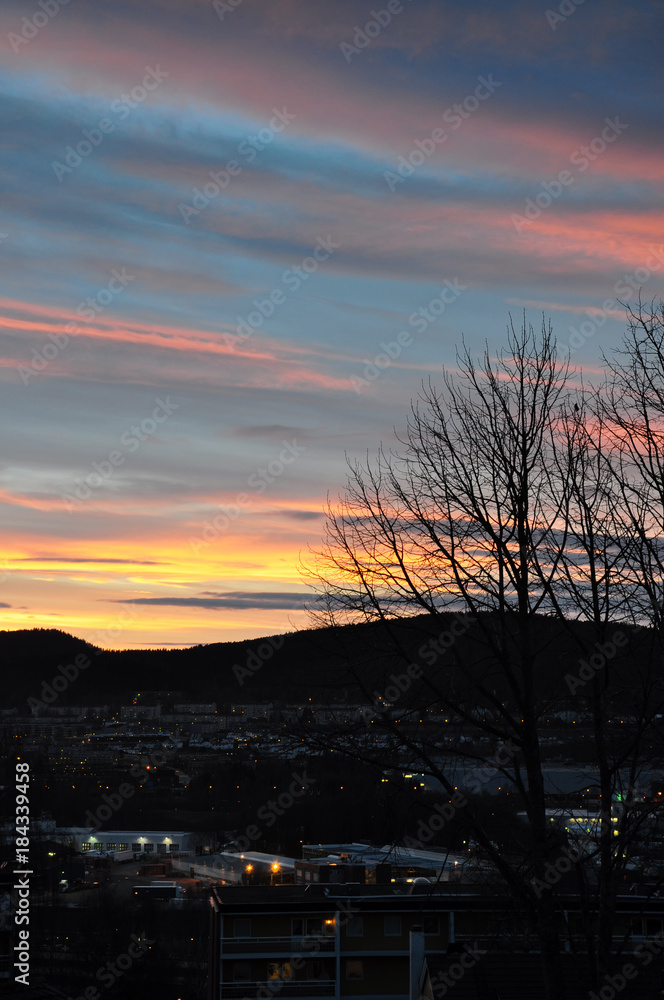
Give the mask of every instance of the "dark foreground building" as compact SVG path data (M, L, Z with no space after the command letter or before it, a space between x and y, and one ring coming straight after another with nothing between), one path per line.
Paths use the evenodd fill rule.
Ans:
M350 1000L440 1000L540 1000L544 995L535 939L517 907L506 898L455 884L437 885L414 883L410 885L328 885L261 887L215 887L212 891L208 1000L241 1000L249 997L312 1000L320 996ZM571 930L569 949L563 956L564 975L569 985L568 1000L611 1000L618 995L625 1000L661 1000L664 983L664 903L631 894L619 900L620 955L612 981L602 985L601 993L593 997L586 975L581 918L575 899L561 900L561 918Z

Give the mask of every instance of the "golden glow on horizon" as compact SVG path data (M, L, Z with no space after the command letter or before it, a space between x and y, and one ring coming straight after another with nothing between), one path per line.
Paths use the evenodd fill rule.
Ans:
M302 592L304 600L308 593L298 571L299 553L319 540L322 520L304 522L280 516L291 509L321 510L321 501L298 501L277 505L262 504L263 514L256 516L249 508L224 532L194 553L189 538L201 536L204 519L215 515L208 506L195 520L188 517L184 525L174 521L167 534L162 517L151 519L135 537L108 538L100 540L21 536L0 540L6 554L0 564L0 601L12 606L0 608L0 629L58 628L105 648L125 648L138 645L192 644L257 637L307 626L308 620L303 611L253 608L220 610L188 605L139 605L127 603L130 599L171 597L185 599L232 592ZM118 519L118 531L125 521Z

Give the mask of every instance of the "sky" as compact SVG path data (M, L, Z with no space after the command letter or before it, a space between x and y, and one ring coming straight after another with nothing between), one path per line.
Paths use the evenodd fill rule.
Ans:
M421 0L313 3L308 0L4 0L0 13L3 209L0 218L0 365L3 444L0 462L0 629L61 628L105 648L183 645L250 638L306 627L307 585L299 566L323 539L325 498L335 499L346 484L346 462L390 444L423 380L453 367L462 336L472 350L499 350L511 315L537 325L550 316L560 346L592 378L625 330L624 302L661 297L664 275L662 84L662 0L564 0L557 6L528 2Z

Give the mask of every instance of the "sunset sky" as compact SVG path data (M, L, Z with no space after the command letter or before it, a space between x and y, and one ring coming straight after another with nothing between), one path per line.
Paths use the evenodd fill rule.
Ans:
M560 8L526 2L300 0L40 0L5 1L0 12L4 210L0 218L2 406L0 628L58 627L106 647L200 643L265 635L306 625L299 560L322 539L324 501L344 488L345 461L390 442L422 380L452 365L462 336L472 348L501 345L510 313L538 324L550 315L560 344L592 375L626 326L620 300L661 297L664 287L664 146L662 128L662 1L563 3Z

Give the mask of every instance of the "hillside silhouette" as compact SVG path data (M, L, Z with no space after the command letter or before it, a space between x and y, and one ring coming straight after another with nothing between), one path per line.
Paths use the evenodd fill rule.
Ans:
M216 702L218 708L232 704L289 703L371 702L371 693L383 690L393 672L399 674L411 662L421 665L425 679L413 683L411 693L426 705L431 699L425 683L433 680L441 690L462 685L481 675L501 698L509 696L499 671L494 671L485 646L479 641L478 628L462 615L442 614L436 617L426 615L392 621L389 637L380 622L332 628L320 628L236 642L222 642L175 649L102 650L73 635L54 629L0 631L0 655L6 664L3 704L8 708L18 708L21 714L29 711L28 698L41 699L44 682L49 685L68 665L88 663L57 697L57 705L95 706L128 704L141 691L144 705L150 701L150 692L158 692L161 703L184 701L197 703ZM578 705L564 681L566 673L577 671L582 658L596 651L591 626L578 622L565 624L543 617L537 620L535 632L538 649L538 682L543 699L550 695ZM650 650L651 636L648 630L624 629L630 641L610 662L611 686L621 693L621 707L625 709L625 683L648 665L660 676L663 667ZM454 621L464 623L465 630L442 655L429 653L429 639L447 631ZM397 642L401 653L393 652Z

